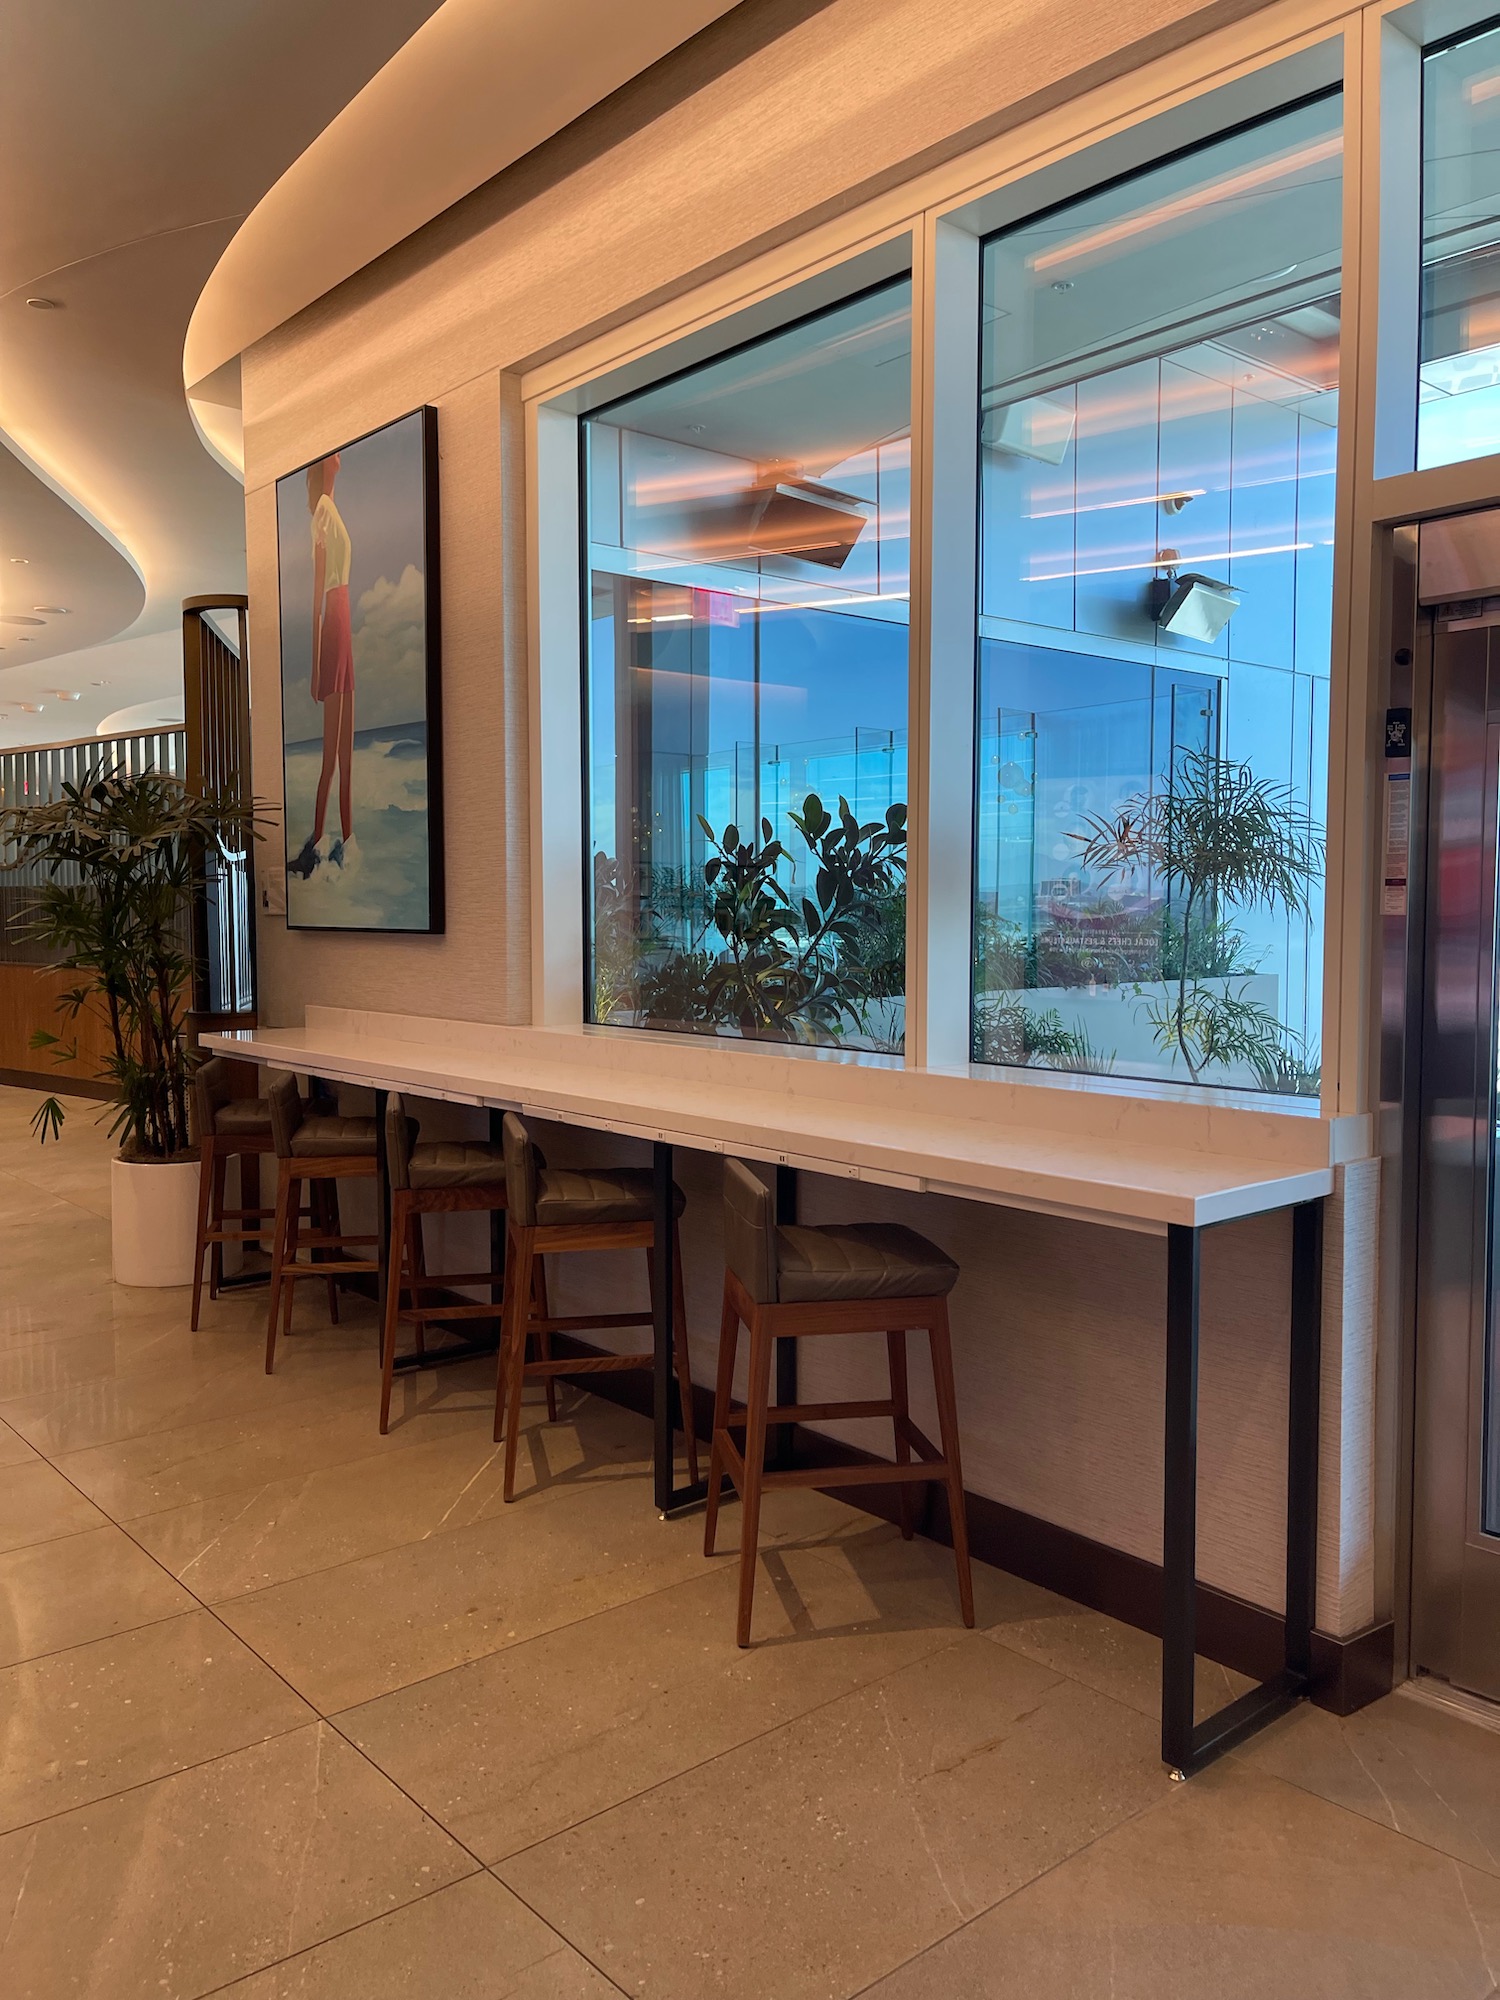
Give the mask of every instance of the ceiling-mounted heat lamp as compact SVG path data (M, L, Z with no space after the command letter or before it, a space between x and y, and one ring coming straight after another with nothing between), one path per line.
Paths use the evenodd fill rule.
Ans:
M1154 578L1149 587L1149 605L1159 629L1204 644L1213 644L1241 602L1239 594L1228 584L1199 573L1176 570L1177 550L1162 549L1158 555L1158 564L1166 569L1166 575Z
M788 477L752 489L746 541L748 549L757 555L792 557L835 569L842 568L875 511L872 503L804 478Z

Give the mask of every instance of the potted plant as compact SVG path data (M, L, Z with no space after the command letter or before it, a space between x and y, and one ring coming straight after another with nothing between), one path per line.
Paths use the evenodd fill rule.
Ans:
M1225 909L1305 912L1324 871L1324 836L1288 787L1256 776L1250 764L1204 751L1186 752L1177 760L1170 789L1137 794L1111 819L1089 817L1077 841L1080 866L1127 883L1143 876L1164 888L1169 899L1162 935L1160 987L1143 995L1143 1006L1158 1048L1179 1056L1194 1084L1208 1071L1246 1065L1264 1089L1306 1094L1317 1091L1319 1073L1272 1013L1249 990L1254 971L1239 934L1225 921Z
M165 1286L191 1283L199 1170L189 1128L189 1080L196 1058L187 1029L192 983L190 900L204 848L235 826L246 830L254 814L194 794L179 779L150 770L133 774L103 762L53 799L0 814L0 836L10 869L28 868L42 877L21 919L28 937L53 954L51 969L76 975L76 982L57 999L58 1013L70 1025L88 1013L106 1024L109 1049L98 1080L112 1085L115 1105L109 1129L121 1143L111 1169L113 1276L119 1284ZM65 1112L55 1095L40 1105L32 1124L42 1142L58 1134ZM31 1040L63 1061L76 1061L76 1044L40 1029Z

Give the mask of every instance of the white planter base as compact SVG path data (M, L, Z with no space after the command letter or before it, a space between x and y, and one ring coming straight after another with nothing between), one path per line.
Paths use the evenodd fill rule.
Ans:
M158 1288L185 1286L192 1283L200 1168L197 1160L162 1163L141 1163L116 1158L111 1165L112 1277L117 1284Z

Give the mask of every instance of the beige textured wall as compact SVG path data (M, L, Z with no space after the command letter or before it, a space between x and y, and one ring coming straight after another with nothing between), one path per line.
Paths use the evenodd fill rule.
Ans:
M951 151L1253 7L1250 0L1204 9L1176 0L834 0L755 3L249 354L244 371L257 790L280 796L274 477L425 400L440 409L449 922L443 939L327 937L262 925L263 1016L296 1021L309 1000L493 1021L524 1020L527 998L524 514L515 372L902 176L911 163ZM964 1267L954 1318L970 1488L1151 1559L1159 1557L1164 1246L1157 1240L977 1205L807 1182L805 1218L900 1216L942 1242ZM1206 1255L1201 1568L1205 1579L1267 1605L1281 1604L1284 1509L1287 1227L1268 1219L1216 1232ZM1330 1212L1320 1623L1348 1633L1373 1616L1371 1475L1373 1168L1349 1171ZM719 1283L716 1162L683 1158L695 1376L710 1380ZM865 1363L839 1342L810 1354L805 1378L814 1389L857 1380ZM604 1282L579 1270L562 1285L582 1302ZM446 1108L425 1114L429 1130L458 1128L465 1115ZM577 1133L554 1138L559 1158L577 1155Z

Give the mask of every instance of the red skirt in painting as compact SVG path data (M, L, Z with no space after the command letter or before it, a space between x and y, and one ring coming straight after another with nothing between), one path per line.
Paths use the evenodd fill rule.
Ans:
M325 702L335 695L353 691L354 681L351 616L348 585L328 589L325 595L320 649L314 668L311 693L316 701Z

